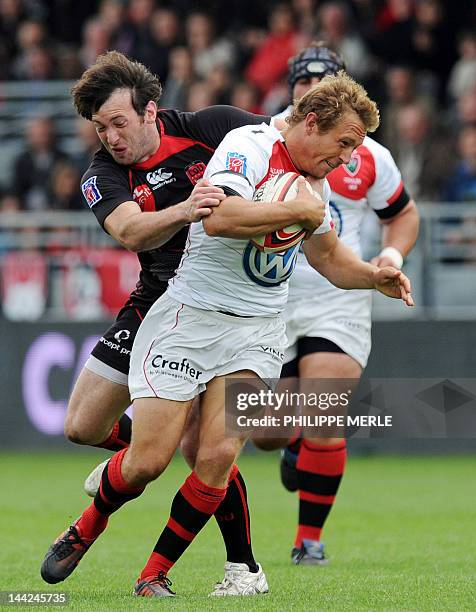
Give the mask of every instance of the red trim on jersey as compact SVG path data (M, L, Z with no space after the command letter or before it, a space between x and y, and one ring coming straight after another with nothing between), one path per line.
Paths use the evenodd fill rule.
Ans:
M360 200L367 197L367 192L374 185L376 178L376 173L375 160L371 151L365 145L360 145L356 150L359 160L357 161L358 165L354 172L350 172L344 164L327 174L327 178L332 191L342 196L352 200Z
M213 148L199 141L197 141L187 137L180 137L166 134L164 128L163 123L159 118L158 121L160 128L160 143L159 147L151 157L143 162L138 163L131 166L133 169L146 170L150 170L168 158L182 151L197 145L201 146L211 152L215 152Z
M292 161L290 156L283 142L278 140L274 143L271 155L269 160L268 171L264 178L256 185L256 189L260 187L265 182L278 174L282 174L288 172L293 172L301 174ZM280 170L277 173L276 170Z
M400 196L404 188L404 185L402 180L394 193L387 201L387 202L389 206L396 202Z
M128 174L129 178L129 183L131 192L133 192L134 191L133 186L133 179L132 170L129 168Z

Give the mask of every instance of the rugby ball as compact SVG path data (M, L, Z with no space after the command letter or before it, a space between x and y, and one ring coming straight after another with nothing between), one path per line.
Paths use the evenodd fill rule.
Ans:
M265 182L254 192L253 201L266 203L273 202L285 202L296 198L297 190L297 180L301 175L294 172L286 172L288 173L279 174ZM252 244L262 251L268 253L274 253L285 252L301 242L307 231L299 224L294 224L264 235L256 236L251 239ZM306 185L310 192L313 193L311 185L306 180Z

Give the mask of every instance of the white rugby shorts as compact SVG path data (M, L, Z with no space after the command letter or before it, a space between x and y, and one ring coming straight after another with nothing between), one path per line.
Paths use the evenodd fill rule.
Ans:
M215 377L250 369L267 383L266 378L279 379L281 369L287 344L283 316L245 318L195 308L179 303L166 293L154 303L141 324L134 342L130 361L129 384L131 399L155 397L180 401L190 400L206 389L206 384Z
M301 297L297 300L289 301L284 314L286 325L286 333L289 343L284 362L287 363L297 356L297 339L304 337L319 337L327 339L333 342L365 368L371 349L371 314L372 290L345 290L332 291L332 299L328 292L317 290L313 296Z

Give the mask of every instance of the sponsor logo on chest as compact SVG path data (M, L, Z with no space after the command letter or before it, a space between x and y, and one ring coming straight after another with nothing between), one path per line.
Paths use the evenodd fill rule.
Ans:
M168 172L163 168L159 168L147 173L146 178L147 182L151 185L152 190L158 189L166 185L176 181L176 178L174 177L172 172Z

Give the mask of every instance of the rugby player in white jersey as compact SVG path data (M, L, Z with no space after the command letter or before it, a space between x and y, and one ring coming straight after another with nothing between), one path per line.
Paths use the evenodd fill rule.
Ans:
M366 291L342 291L310 267L304 254L297 255L296 269L289 283L289 300L284 315L289 343L281 376L308 379L341 379L347 390L351 378L356 385L367 362L371 346L371 293ZM367 135L360 146L355 149L349 162L332 171L327 177L332 192L330 206L335 228L340 240L360 256L360 228L366 208L373 208L383 225L382 252L370 262L380 267L391 265L400 269L404 258L412 248L417 238L419 221L416 205L406 192L398 169L389 151ZM318 438L294 438L282 453L281 474L284 486L291 491L299 490L299 515L297 532L291 555L294 564L323 565L328 562L321 539L321 532L334 502L346 463L346 442L344 438L336 438L327 430ZM345 68L342 58L322 42L314 43L290 60L289 83L292 100L297 100L327 74L334 74ZM277 117L284 119L292 114L292 104ZM262 448L273 443L269 440L259 440L258 445Z
M141 325L133 347L129 383L134 406L134 422L131 445L123 451L107 493L115 504L109 514L140 494L148 484L165 470L179 443L194 397L201 393L199 444L195 467L173 499L170 517L133 590L137 596L172 597L168 572L208 520L226 493L230 470L247 438L225 436L224 401L224 376L260 379L279 378L286 343L285 327L281 314L287 302L288 284L299 245L281 255L258 253L249 239L298 222L312 234L303 248L311 265L342 288L374 289L413 306L409 279L394 267L380 268L364 262L340 242L333 228L328 206L307 191L303 179L294 201L261 204L251 201L256 188L274 174L293 170L322 180L331 169L350 161L352 151L362 143L366 133L378 126L378 111L363 89L344 74L325 79L299 101L283 134L266 124L235 129L226 136L209 162L205 176L228 195L205 223L192 226L179 270L164 295L155 302ZM214 595L234 594L232 574L216 587ZM100 516L92 518L106 527ZM267 589L264 574L261 592ZM95 540L86 543L85 553Z

